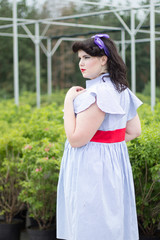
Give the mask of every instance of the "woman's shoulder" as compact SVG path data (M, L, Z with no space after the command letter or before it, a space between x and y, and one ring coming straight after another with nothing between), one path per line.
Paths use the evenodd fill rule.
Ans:
M123 110L120 105L120 96L119 94L114 87L109 81L105 82L101 82L95 84L86 89L86 91L79 95L78 95L74 101L74 105L75 113L81 112L82 111L86 109L92 104L96 102L99 108L106 113L114 114L118 114L123 115L125 114Z
M110 79L105 80L107 81L103 80L105 81L100 81L100 82L92 86L88 89L88 93L96 93L96 95L97 95L101 98L106 98L108 95L108 93L111 98L111 96L115 97L119 97L119 93L116 89L114 85L111 81Z
M86 91L85 91L77 96L74 100L74 111L75 113L79 113L79 112L83 111L93 104L95 102L95 98L88 90L87 88Z

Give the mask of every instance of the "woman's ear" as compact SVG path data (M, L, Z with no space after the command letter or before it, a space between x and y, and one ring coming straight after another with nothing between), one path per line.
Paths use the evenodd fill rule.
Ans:
M106 65L107 61L107 59L108 59L106 55L103 55L101 58L101 62L102 66Z

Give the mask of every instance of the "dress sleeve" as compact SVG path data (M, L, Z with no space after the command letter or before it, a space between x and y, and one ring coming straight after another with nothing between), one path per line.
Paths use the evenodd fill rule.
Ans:
M132 119L136 116L138 107L139 107L143 104L142 101L140 101L128 88L129 100L129 104L130 102L127 116L127 121L131 120Z
M92 104L96 102L98 107L105 113L114 114L118 115L122 117L125 113L120 104L119 98L120 98L119 94L113 87L107 86L105 85L107 84L99 84L97 87L97 85L90 88L86 90L87 91L83 93L79 95L78 95L74 101L74 110L76 114L77 114L85 110L91 106Z

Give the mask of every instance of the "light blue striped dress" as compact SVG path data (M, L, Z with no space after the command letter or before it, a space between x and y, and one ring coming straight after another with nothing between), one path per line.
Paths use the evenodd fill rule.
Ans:
M125 141L114 143L105 143L91 142L79 148L72 148L67 140L61 164L57 194L57 238L69 240L139 240L138 231L136 209L134 187L131 166ZM108 131L126 128L126 122L136 116L136 110L142 103L128 88L120 93L116 90L111 81L107 73L95 79L86 81L86 87L87 91L79 95L74 101L74 106L75 114L85 110L96 101L99 108L106 113L105 118L99 130Z

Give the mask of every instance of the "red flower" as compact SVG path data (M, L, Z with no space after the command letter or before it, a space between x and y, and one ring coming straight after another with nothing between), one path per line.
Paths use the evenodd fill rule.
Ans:
M49 152L50 148L46 147L45 150L47 152Z
M42 170L41 166L40 168L36 168L36 170L34 171L38 172Z
M32 149L32 146L31 145L27 145L23 148L26 149Z

